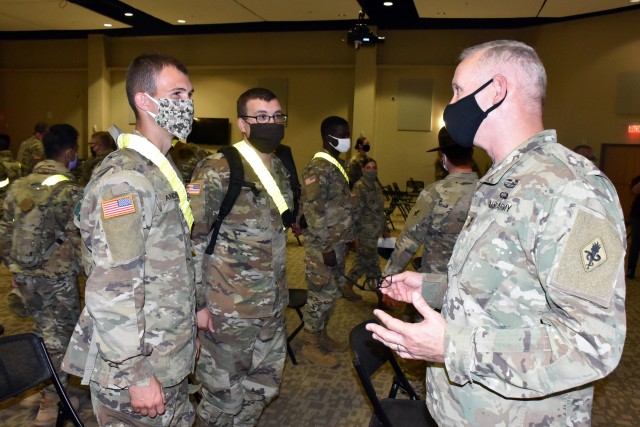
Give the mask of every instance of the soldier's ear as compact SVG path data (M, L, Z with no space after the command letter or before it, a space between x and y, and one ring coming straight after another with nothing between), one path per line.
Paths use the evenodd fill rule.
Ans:
M250 133L246 130L250 127L249 126L246 121L242 118L238 117L237 120L237 125L239 129L243 134L247 134Z
M140 111L150 111L153 107L152 108L153 101L148 97L146 93L142 92L139 92L134 95L134 102L136 106L136 108Z

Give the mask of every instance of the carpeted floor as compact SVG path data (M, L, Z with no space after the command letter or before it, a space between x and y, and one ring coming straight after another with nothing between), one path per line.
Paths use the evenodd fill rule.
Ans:
M368 425L371 415L371 409L360 386L351 362L352 356L349 351L340 355L340 367L333 369L318 368L298 357L299 365L295 365L287 358L280 394L265 411L259 422L259 427L337 426L346 427ZM627 282L628 335L621 363L612 375L597 383L593 415L593 426L636 426L640 417L640 398L635 393L640 380L634 373L639 371L635 364L640 356L640 299L639 280ZM360 292L364 297L363 301L355 303L342 299L338 300L329 332L334 337L347 340L349 331L357 324L372 317L372 311L377 303L373 292ZM17 406L21 396L0 403L0 426L31 426L38 410L27 410ZM287 248L289 287L294 288L304 288L304 248L290 235ZM4 301L0 305L0 324L4 326L6 335L29 332L32 324L30 320L19 318L9 311ZM88 391L79 385L79 381L75 378L70 385L70 394L80 398L80 413L87 426L96 426L93 415ZM422 396L424 389L424 364L402 362L409 377ZM385 394L392 379L390 371L383 371L376 377L375 384ZM287 310L287 326L292 330L300 322L294 310ZM9 284L9 274L4 267L0 267L0 283ZM293 350L298 354L303 340L301 334L292 341ZM401 229L403 222L400 216L394 216L394 223L397 229ZM397 316L401 315L401 308L393 312Z

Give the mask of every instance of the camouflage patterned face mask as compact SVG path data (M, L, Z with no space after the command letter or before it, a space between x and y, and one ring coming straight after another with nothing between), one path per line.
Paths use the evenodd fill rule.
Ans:
M161 127L179 139L185 139L191 133L194 110L193 100L189 99L177 99L161 98L157 100L145 93L148 97L156 103L159 107L157 114L147 111L150 116L154 118L155 122Z

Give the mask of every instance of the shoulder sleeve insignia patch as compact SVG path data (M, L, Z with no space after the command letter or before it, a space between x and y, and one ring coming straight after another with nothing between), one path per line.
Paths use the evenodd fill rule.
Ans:
M188 184L186 188L187 194L195 196L199 196L201 192L202 188L202 183L198 182L193 182L189 184Z
M103 200L101 204L103 213L103 218L106 219L134 213L136 212L135 206L134 204L133 197L130 193L129 195L123 196L116 198L104 201Z
M311 176L305 179L305 185L309 185L315 182L316 182L316 176Z

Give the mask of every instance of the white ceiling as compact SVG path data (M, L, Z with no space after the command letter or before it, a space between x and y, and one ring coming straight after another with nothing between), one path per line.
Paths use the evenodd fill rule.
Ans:
M357 19L360 6L356 0L121 0L121 4L128 5L173 25L228 24L274 22L335 21ZM455 18L560 18L640 5L629 0L413 0L419 17L445 20ZM127 28L127 18L123 17L121 22L64 0L0 0L0 31L86 30L109 30L103 26L106 22L112 25L111 29ZM178 19L185 19L185 24L176 23Z

